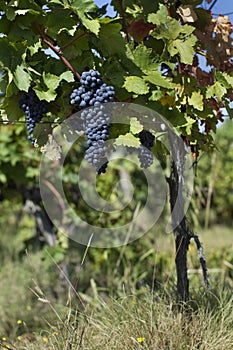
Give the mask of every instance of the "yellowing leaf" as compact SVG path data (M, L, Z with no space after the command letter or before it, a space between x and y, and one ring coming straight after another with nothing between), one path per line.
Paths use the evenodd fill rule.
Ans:
M161 101L160 99L162 105L164 106L167 105L171 107L174 106L175 98L174 96L164 95L161 99Z
M68 82L73 82L74 80L74 76L72 72L70 71L65 71L67 72L63 72L60 76L60 79L64 80Z
M47 100L45 101L50 102L54 100L55 100L55 99L57 95L56 91L53 89L49 89L46 91L42 91L38 89L40 88L35 87L34 89L36 93L36 94L40 100Z
M149 92L149 88L142 78L135 76L128 76L130 77L126 77L125 80L124 86L128 92L133 92L138 95L141 95L146 94Z
M125 146L139 148L140 144L140 140L131 134L132 133L128 133L124 135L120 135L117 139L116 138L115 145L120 146Z
M195 22L197 20L197 16L194 10L192 5L183 5L178 8L177 12L182 18L184 22Z
M216 96L220 101L224 95L227 91L227 89L217 81L215 84L207 88L206 97L207 98L215 97Z
M156 101L160 100L163 95L162 91L160 90L153 90L151 95L149 99L151 101Z
M130 119L130 130L132 133L133 134L137 134L141 131L143 130L143 126L140 123L136 117L134 117Z
M203 97L200 92L201 91L195 92L197 91L194 91L191 96L191 97L188 98L188 101L189 105L193 106L194 108L198 110L203 111Z

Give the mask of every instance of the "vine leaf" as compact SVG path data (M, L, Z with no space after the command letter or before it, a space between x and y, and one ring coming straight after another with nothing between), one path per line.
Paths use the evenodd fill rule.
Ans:
M76 0L71 0L65 4L65 7L70 9L79 16L80 19L84 26L93 33L97 36L99 34L100 26L99 20L91 18L88 14L88 12L94 12L97 8L93 0L82 0L84 1Z
M36 140L36 144L40 146L43 146L47 143L49 135L52 133L52 129L50 124L37 124L34 130L33 135Z
M30 84L31 80L32 80L30 75L26 70L24 65L19 65L21 66L17 66L17 67L14 74L14 82L20 91L25 91L27 92L30 86Z
M92 12L96 11L97 7L93 0L81 0L83 1L77 0L69 0L68 3L69 3L71 7L73 7L78 11L84 13Z
M224 95L225 93L226 95L227 90L222 84L217 81L216 81L214 85L207 87L206 98L216 97L215 96L220 100L221 100Z
M140 19L136 21L133 21L128 29L128 31L134 38L137 42L141 42L149 33L151 29L153 29L155 26L151 23L145 23L143 19Z
M173 87L177 86L163 76L162 77L162 73L158 71L149 71L147 76L144 76L143 78L144 80L149 82L157 86L158 86L170 89L175 88Z
M140 146L140 140L136 137L130 133L128 133L124 135L120 135L115 141L115 145L120 146L126 146L130 147L139 148Z
M203 106L203 96L200 91L194 91L191 96L191 97L188 98L188 101L189 105L193 106L194 108L198 110L203 111L204 107Z
M197 20L197 16L194 10L192 5L183 5L178 8L177 12L182 18L183 22L195 22Z
M194 35L190 35L190 36L184 39L177 39L173 41L171 41L168 47L168 51L170 52L171 56L176 56L174 55L179 54L181 62L187 64L192 64L193 60L194 52L194 46L196 43L197 39Z
M99 38L107 52L105 52L109 55L110 54L118 54L118 55L124 52L124 47L125 43L124 39L120 33L121 27L122 26L118 23L108 23L106 24L101 26L100 35L99 33ZM113 44L114 41L114 46Z
M160 4L159 10L155 13L150 13L148 16L148 22L150 22L156 25L159 25L165 23L167 19L168 15L168 11L165 5Z
M133 134L137 134L143 130L143 127L136 117L132 117L134 118L130 118L130 132Z
M37 86L35 87L34 88L34 89L36 93L36 94L40 100L46 100L48 102L54 101L57 95L55 90L53 89L49 89L46 91Z
M161 90L153 90L151 96L149 98L150 101L159 101L163 96L163 94Z
M128 58L130 59L145 73L150 69L154 69L160 65L156 64L156 60L153 54L153 56L152 57L152 52L153 52L151 48L147 48L145 45L141 44L138 45L135 49L136 50L132 50L131 45L132 44L127 45L127 49L126 53Z
M88 19L85 14L81 14L80 17L81 20L84 26L93 33L97 36L99 32L100 28L100 24L98 20L94 19Z
M131 77L126 77L125 80L124 86L128 92L133 92L138 95L140 95L147 94L149 91L149 87L142 78L141 78L137 76L129 76Z

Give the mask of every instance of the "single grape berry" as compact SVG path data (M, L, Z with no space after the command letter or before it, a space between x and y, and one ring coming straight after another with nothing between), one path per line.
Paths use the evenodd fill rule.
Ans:
M32 88L30 88L28 92L29 93L24 92L21 97L19 103L19 107L25 112L25 116L26 124L28 132L28 140L34 145L35 141L33 137L33 132L36 125L36 123L40 122L43 116L43 114L47 113L48 109L48 105L46 101L42 100L42 101L38 98L36 94Z

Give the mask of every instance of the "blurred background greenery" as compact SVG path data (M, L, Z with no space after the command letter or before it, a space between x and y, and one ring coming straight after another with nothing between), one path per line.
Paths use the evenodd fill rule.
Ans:
M168 218L168 207L165 208L159 225L155 225L147 234L126 246L115 248L98 249L93 247L87 248L69 239L56 231L56 245L48 247L34 215L25 211L25 201L30 198L41 205L37 190L40 153L24 147L24 129L11 126L0 126L0 161L1 165L0 180L0 225L1 229L0 242L0 305L0 339L16 339L26 334L40 334L41 330L51 329L58 317L67 317L67 311L72 303L72 310L89 304L95 305L96 300L119 299L129 295L140 297L148 289L158 293L174 295L176 283L174 245L172 234L164 234L164 228ZM196 169L195 185L191 204L188 211L188 221L202 242L206 256L212 290L233 290L233 256L232 233L233 207L233 145L232 140L233 122L228 120L217 130L216 141L217 148L210 154L200 155ZM123 159L119 165L116 161L109 169L108 173L98 178L97 189L103 198L115 200L114 184L120 179L119 166L125 169L136 184L137 190L132 204L126 207L124 211L111 217L110 225L117 223L123 224L132 217L135 209L135 203L139 201L143 204L147 193L146 182L140 171ZM104 227L109 219L102 215L100 220L93 211L87 209L81 198L77 185L79 164L85 151L76 144L65 161L64 184L67 196L77 212L94 225L96 221ZM205 293L196 247L192 241L188 254L190 286L193 301L201 292ZM54 313L53 305L57 305Z

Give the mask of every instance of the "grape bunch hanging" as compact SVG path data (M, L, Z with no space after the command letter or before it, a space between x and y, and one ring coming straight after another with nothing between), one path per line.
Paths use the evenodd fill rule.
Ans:
M43 100L39 100L39 99L36 94L32 88L30 88L28 92L29 93L24 92L21 97L19 103L19 107L25 112L26 124L28 132L28 140L34 145L35 141L33 137L33 132L36 125L36 123L40 122L44 114L48 112L48 104L47 102Z
M97 174L105 173L107 168L108 160L106 156L107 150L107 141L109 137L109 132L111 121L111 114L104 109L103 103L112 102L114 99L115 92L113 87L103 83L101 75L98 71L92 69L82 73L80 81L81 85L79 88L74 89L70 97L70 101L71 105L79 106L81 110L81 117L87 138L88 147L86 151L85 158L88 162L96 168ZM85 108L93 106L90 110Z
M153 154L151 151L152 146L153 148L155 137L150 131L146 130L142 130L139 134L139 137L141 144L139 148L139 152L138 156L140 163L141 168L145 168L145 169L151 166L153 162Z

